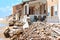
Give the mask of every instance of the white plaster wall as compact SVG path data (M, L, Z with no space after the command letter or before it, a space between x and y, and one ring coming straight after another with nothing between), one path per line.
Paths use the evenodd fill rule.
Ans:
M29 14L29 4L27 4L27 14Z
M60 24L60 0L58 0L58 12L59 22Z
M46 0L39 0L41 1L39 2L46 3Z
M29 4L40 3L38 2L45 4L47 0L35 0L37 1L33 1L29 2Z
M49 12L48 16L51 16L51 8L52 7L48 6L48 14Z
M54 12L53 10L54 13L52 17L51 14L51 6L48 6L48 11L49 15L48 15L46 20L48 21L46 22L53 23L59 23L59 19L58 15L59 14L55 15L55 11L57 11L57 5L58 4L54 5Z
M54 8L54 16L59 16L58 15L58 5L55 5ZM57 11L57 15L56 14L55 12Z
M53 23L59 23L59 19L58 16L52 16L54 17L48 16L46 20L48 21L46 22Z
M16 16L16 20L19 20L19 13L18 13L14 16Z

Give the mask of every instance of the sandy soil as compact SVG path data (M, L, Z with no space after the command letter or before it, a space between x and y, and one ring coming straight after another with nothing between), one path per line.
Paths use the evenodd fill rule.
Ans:
M3 34L6 28L7 27L1 27L0 30L0 40L11 40L9 38L5 38L4 34Z

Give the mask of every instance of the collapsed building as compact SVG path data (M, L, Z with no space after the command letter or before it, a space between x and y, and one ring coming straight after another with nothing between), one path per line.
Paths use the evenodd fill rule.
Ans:
M6 29L4 33L4 34L6 38L10 38L10 40L60 40L60 24L53 24L45 23L37 21L38 22L33 22L30 26L29 24L29 28L23 28L24 23L18 22L14 24L16 25L11 27L10 25L9 28Z
M38 16L36 17L40 19L40 15L41 16L45 15L46 17L46 18L44 16L44 20L45 18L48 23L49 22L55 22L53 23L59 22L58 11L58 0L23 0L23 3L19 4L18 4L14 6L13 7L12 15L14 16L16 20L20 20L20 16L23 14L24 15L29 15L29 16L32 22L33 20L34 22L34 16ZM43 20L42 18L41 20Z
M58 2L58 0L26 0L28 1L23 0L23 3L13 6L13 12L8 21L9 21L9 28L6 29L4 33L4 34L6 38L10 38L12 40L60 40L59 36L60 37L59 27L60 29L59 25L60 27L60 24L56 25L58 24L54 24L52 25L47 22L56 22L54 23L59 22L59 20L57 12L58 8L57 10ZM8 36L5 35L9 34L8 35ZM55 11L55 9L56 9L56 10Z
M23 0L23 3L15 5L14 7L13 5L13 10L12 15L9 19L8 21L11 22L12 20L15 21L22 21L27 23L25 24L28 24L27 19L31 22L41 21L44 22L42 21L46 22L57 23L59 23L59 19L58 15L57 11L58 13L58 7L57 9L58 5L58 0L25 0L27 1ZM26 26L27 27L30 25L24 25L24 28ZM13 23L13 22L9 24L15 25Z

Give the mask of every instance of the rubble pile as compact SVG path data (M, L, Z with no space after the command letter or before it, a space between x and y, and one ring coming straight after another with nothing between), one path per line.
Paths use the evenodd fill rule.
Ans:
M10 29L9 34L10 34L10 38L11 38L11 40L59 40L60 39L59 36L60 36L60 34L58 33L58 31L56 32L56 30L53 30L53 28L60 28L59 26L60 26L60 24L57 25L57 24L53 24L52 26L51 24L48 23L43 23L43 22L33 22L31 25L29 25L29 28L25 28L25 29L23 29L23 24L22 23L16 23L17 26L16 27L13 27L13 29ZM19 26L18 24L20 24ZM15 31L13 31L14 29ZM22 25L21 24L22 24ZM12 31L11 31L12 30Z
M31 40L35 40L36 39L36 40L39 40L42 39L43 40L46 37L51 35L51 30L49 28L50 28L48 25L45 24L45 23L42 23L42 22L35 22L35 23L33 23L32 25L30 25L30 27L26 31L24 30L25 33L28 35L27 40L30 40L31 39ZM26 37L26 36L25 36ZM26 39L26 38L25 39Z
M26 36L23 36L24 39L29 40L57 40L57 39L59 35L52 30L52 28L56 28L54 27L58 28L59 26L54 24L52 25L47 23L39 22L33 22L32 25L29 26L31 27L24 29L24 35ZM56 34L56 35L55 36L55 34Z

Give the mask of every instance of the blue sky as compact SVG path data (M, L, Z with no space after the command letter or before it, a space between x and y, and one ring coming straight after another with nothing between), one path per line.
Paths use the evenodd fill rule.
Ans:
M18 4L22 2L22 0L0 0L0 18L2 18L10 15L12 10L12 6Z

